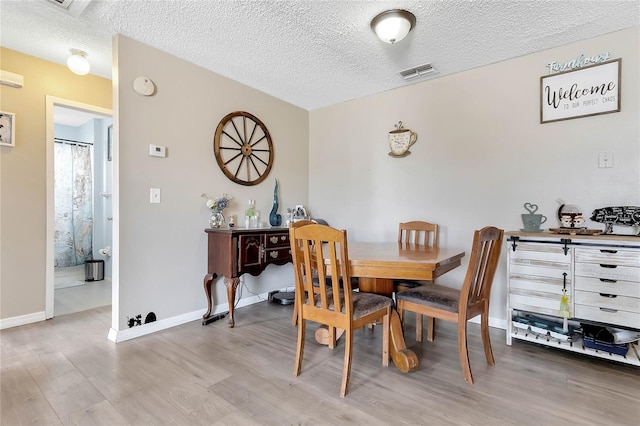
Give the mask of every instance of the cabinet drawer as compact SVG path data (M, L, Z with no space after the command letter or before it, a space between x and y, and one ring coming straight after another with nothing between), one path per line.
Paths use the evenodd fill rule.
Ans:
M576 303L574 317L577 318L600 322L609 324L629 327L639 329L640 327L640 314L621 310L615 311L610 311L602 309L598 307L583 305Z
M274 249L265 249L265 263L274 263L290 261L291 259L291 252L290 247L282 247Z
M509 255L511 259L528 259L534 261L538 260L541 261L563 263L571 263L571 256L569 251L567 255L561 246L553 245L544 245L520 243L517 246L516 251L509 251Z
M543 294L559 298L562 294L562 290L565 282L562 277L558 278L541 277L523 276L515 274L511 274L509 278L509 293L520 294L531 294L535 296L539 294ZM571 280L567 277L566 286L567 294L571 294Z
M590 277L601 279L622 280L636 282L640 282L640 267L621 266L609 264L581 263L576 262L575 267L575 276Z
M575 261L577 262L626 266L640 268L640 251L605 249L593 249L579 248L579 247L575 249Z
M618 295L611 293L601 293L576 290L574 295L575 299L575 304L595 306L593 307L626 311L640 314L640 298Z
M545 293L533 294L529 293L525 294L511 293L509 296L509 304L512 309L520 310L556 316L559 316L560 300L560 295L544 294Z
M640 283L628 281L620 280L601 279L599 278L577 276L575 279L575 287L576 291L580 290L601 293L613 294L639 298L640 300Z
M265 245L266 249L277 247L289 247L289 233L280 233L278 234L266 234L265 237L266 238Z

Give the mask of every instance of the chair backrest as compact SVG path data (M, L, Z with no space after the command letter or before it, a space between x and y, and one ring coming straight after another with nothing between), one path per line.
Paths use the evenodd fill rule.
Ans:
M410 221L410 222L399 223L398 238L398 242L407 244L411 243L416 244L420 244L437 248L438 246L438 225L422 221Z
M300 313L304 315L298 317L313 320L329 320L334 323L341 321L349 321L353 314L352 289L350 276L346 230L338 230L325 225L314 224L289 228L296 287L296 303ZM313 287L314 276L321 282L332 283L326 286ZM343 322L342 328L346 328L347 323ZM312 295L304 299L303 294ZM340 292L342 284L344 291Z
M493 280L501 254L501 250L504 231L495 227L488 226L474 232L473 244L469 263L464 283L461 292L459 310L461 314L466 312L469 317L477 315L477 313L488 308L491 288Z

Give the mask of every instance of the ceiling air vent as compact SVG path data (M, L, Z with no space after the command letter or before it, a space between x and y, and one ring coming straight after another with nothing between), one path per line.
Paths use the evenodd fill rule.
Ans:
M400 75L406 80L411 80L420 77L424 77L433 74L437 73L437 70L430 64L423 64L425 65L420 65L406 70L400 71Z
M77 18L84 10L90 2L92 0L46 0L48 4L55 6L57 9L61 9L65 11L69 14Z

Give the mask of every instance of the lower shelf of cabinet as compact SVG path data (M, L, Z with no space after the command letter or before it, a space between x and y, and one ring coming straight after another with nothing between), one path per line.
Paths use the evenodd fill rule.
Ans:
M578 353L628 364L640 366L640 347L637 342L629 344L629 350L625 356L614 354L607 352L584 347L581 337L572 342L563 341L550 337L539 336L521 329L511 331L511 338L521 340L527 341L547 346Z

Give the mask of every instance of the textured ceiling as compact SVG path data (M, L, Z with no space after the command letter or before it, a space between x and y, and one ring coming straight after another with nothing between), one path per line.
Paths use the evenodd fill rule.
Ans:
M65 63L69 47L85 50L92 65L92 73L111 79L111 44L113 35L120 33L308 110L315 109L425 80L432 79L604 34L640 24L640 0L510 1L424 1L355 1L310 0L306 1L186 0L179 1L117 0L92 0L77 18L44 0L0 0L0 44L5 47L61 64ZM402 8L411 11L417 18L416 26L406 39L394 45L381 42L370 29L370 20L383 10ZM432 63L438 74L409 82L405 81L397 72L425 63ZM594 55L602 52L577 52ZM573 58L548 58L568 61Z

